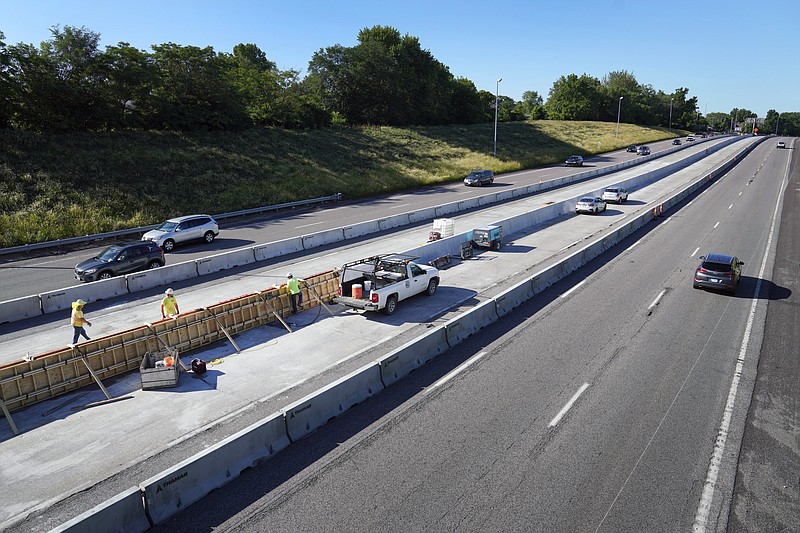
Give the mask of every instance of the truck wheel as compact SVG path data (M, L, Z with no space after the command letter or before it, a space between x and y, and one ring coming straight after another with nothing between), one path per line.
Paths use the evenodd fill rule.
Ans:
M397 307L397 297L393 295L388 297L386 304L382 311L386 315L392 315L395 311Z
M426 293L429 297L430 296L434 295L437 290L438 286L438 281L435 279L431 279L429 282Z
M492 243L492 248L497 251L499 251L501 247L501 241L499 240L497 240Z

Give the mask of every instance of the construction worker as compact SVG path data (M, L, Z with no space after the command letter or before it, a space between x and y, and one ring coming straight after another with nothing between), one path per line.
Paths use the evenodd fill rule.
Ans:
M302 304L302 295L300 291L300 279L294 278L291 272L287 274L287 288L289 292L291 300L293 314L297 313L297 306Z
M83 309L86 303L83 299L79 299L72 303L71 324L74 328L74 332L72 344L77 344L79 337L82 335L87 341L90 340L84 328L84 325L92 326L91 322L84 318Z
M177 301L174 296L174 292L172 288L168 288L165 292L165 296L161 302L161 308L162 318L166 318L168 317L172 318L180 313Z

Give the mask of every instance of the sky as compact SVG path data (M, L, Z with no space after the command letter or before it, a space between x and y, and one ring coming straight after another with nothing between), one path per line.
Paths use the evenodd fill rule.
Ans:
M800 112L800 64L796 58L800 42L800 3L796 0L573 0L566 2L539 0L213 0L141 0L135 3L106 0L0 0L0 29L7 45L23 43L36 45L51 38L50 28L56 25L82 27L100 34L100 48L124 42L142 50L167 42L201 47L212 46L215 51L230 53L238 43L254 43L282 70L297 70L304 76L313 53L333 45L355 46L360 29L387 25L413 37L455 76L470 79L477 88L521 100L524 91L536 91L546 100L553 83L562 76L586 74L601 79L610 72L624 70L634 75L638 82L669 94L681 86L689 89L688 97L697 96L700 113L729 112L734 108L747 108L763 118L768 110Z

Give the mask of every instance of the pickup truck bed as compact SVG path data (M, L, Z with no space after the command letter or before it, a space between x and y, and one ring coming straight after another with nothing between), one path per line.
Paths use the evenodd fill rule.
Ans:
M365 310L377 310L377 304L372 303L368 298L364 298L360 299L352 297L342 296L337 296L334 300L336 303L348 306L348 307Z

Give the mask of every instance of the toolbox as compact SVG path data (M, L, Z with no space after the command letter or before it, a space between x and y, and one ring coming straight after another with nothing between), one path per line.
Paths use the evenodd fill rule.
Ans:
M143 390L174 387L178 385L180 374L180 363L177 350L165 350L153 353L146 352L140 365L140 372L142 387Z

